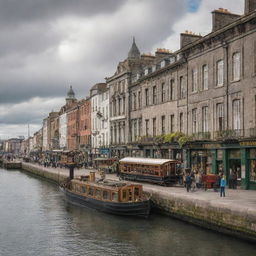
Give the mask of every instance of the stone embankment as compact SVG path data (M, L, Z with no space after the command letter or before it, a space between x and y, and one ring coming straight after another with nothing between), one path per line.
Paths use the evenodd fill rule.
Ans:
M219 193L213 192L212 190L204 191L198 191L187 193L184 188L170 187L165 187L149 184L143 184L144 191L150 196L155 207L162 212L169 215L200 226L242 238L251 241L256 242L256 191L234 190L226 190L226 198L220 198ZM67 177L69 172L65 169L45 168L41 166L28 163L22 163L22 167L23 169L32 173L59 183ZM84 170L75 170L75 175L77 176L89 174L89 170L82 169ZM107 178L114 179L118 179L115 175L107 175Z
M6 169L21 169L22 167L22 163L18 161L13 161L1 160L0 162L0 166L1 166Z

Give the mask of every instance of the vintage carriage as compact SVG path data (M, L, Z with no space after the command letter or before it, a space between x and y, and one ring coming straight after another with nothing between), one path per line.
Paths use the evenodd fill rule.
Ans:
M113 173L117 171L118 165L118 159L116 158L95 158L93 162L93 167L98 170L103 171L106 173Z
M142 181L164 185L174 183L178 180L179 176L178 170L178 166L180 162L176 160L166 159L159 159L143 158L127 157L119 160L119 175L121 179L137 181Z

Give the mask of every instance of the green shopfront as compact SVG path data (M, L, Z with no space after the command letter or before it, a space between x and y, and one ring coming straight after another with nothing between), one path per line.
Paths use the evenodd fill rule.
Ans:
M216 174L223 171L228 181L228 179L233 170L237 173L238 183L242 189L256 189L256 141L244 141L240 142L236 142L218 144L220 143L210 143L192 144L188 146L187 150L187 160L188 166L193 170L201 170L207 173L212 173Z

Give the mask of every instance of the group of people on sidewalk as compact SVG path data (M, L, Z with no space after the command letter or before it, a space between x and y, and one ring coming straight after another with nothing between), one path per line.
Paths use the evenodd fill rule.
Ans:
M187 192L193 191L201 189L203 184L202 179L203 174L202 173L198 171L194 171L190 172L187 171L185 175L184 176L184 184ZM214 191L218 192L218 188L220 188L220 197L225 197L225 193L226 181L224 174L222 172L218 174L216 181L213 187L214 189Z

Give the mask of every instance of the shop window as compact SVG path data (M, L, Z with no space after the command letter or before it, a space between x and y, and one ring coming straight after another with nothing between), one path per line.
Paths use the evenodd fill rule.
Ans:
M256 160L250 160L250 181L256 182Z

